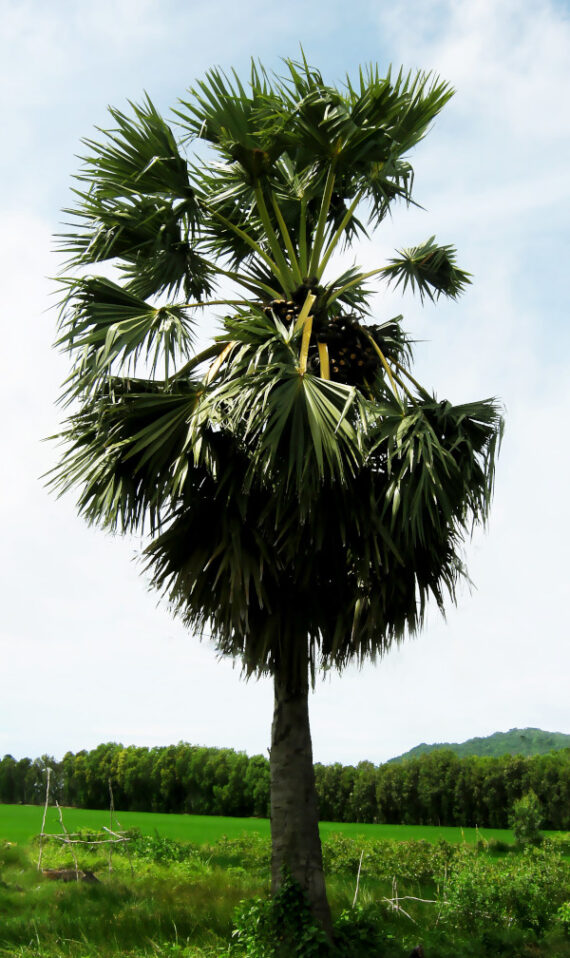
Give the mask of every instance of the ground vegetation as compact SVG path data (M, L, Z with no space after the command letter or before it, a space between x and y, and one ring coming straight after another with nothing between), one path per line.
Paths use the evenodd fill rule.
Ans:
M134 832L129 850L109 858L105 846L76 846L79 866L98 880L60 883L42 873L65 865L73 872L74 862L68 851L54 844L43 848L42 871L37 870L38 843L24 846L0 843L0 955L12 958L214 958L294 958L408 958L414 947L439 958L488 957L500 954L531 958L569 958L568 917L570 902L570 861L549 847L500 854L487 847L421 842L364 842L335 836L324 842L324 859L335 933L332 946L315 923L297 884L287 879L273 900L266 898L270 882L270 841L248 836L232 841L222 840L206 845L182 843ZM105 836L82 833L85 840Z

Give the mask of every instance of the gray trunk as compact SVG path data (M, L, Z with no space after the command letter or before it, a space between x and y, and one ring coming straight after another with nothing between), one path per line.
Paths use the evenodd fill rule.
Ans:
M332 926L323 873L321 844L318 828L318 812L309 721L308 702L309 685L306 664L303 676L293 678L276 674L274 678L275 700L270 759L271 789L272 877L272 889L274 893L280 886L284 867L299 884L304 892L315 916L322 925L328 936L332 938Z

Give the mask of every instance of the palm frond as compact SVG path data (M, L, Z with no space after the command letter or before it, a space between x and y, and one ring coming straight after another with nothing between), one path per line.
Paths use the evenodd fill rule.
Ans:
M242 313L235 320L225 320L226 336L236 343L236 349L220 383L205 402L210 403L231 429L251 451L251 471L274 481L281 474L287 485L292 484L300 495L306 491L309 497L316 485L333 477L342 483L356 471L360 455L358 438L351 409L357 398L353 388L302 372L300 365L302 331L284 327L275 316L252 310L250 314Z
M288 113L282 101L272 90L266 73L252 61L248 93L235 73L232 78L218 69L209 70L204 79L190 90L191 99L180 101L182 109L174 111L191 138L206 139L216 147L223 156L239 164L253 185L268 171L284 148L283 133L287 125Z
M90 151L83 159L83 168L76 178L89 184L96 184L96 191L101 199L115 199L137 194L143 196L166 196L180 200L185 200L192 210L193 192L189 183L187 163L178 148L174 135L147 95L142 105L130 103L133 118L119 110L110 108L110 113L116 125L113 130L100 130L104 137L102 142L88 138L83 141Z
M381 448L385 453L390 480L386 495L385 508L390 511L392 527L397 526L413 545L417 543L424 547L441 537L457 539L470 530L473 523L485 523L492 494L495 457L502 430L502 416L495 400L488 400L457 407L422 396L413 402L409 402L403 414L400 407L384 408L372 453Z
M70 352L74 358L74 369L68 382L71 395L77 395L94 388L102 379L111 374L112 370L126 372L136 366L137 361L142 360L150 366L151 376L162 366L166 380L172 366L189 355L193 337L192 322L185 307L173 305L154 307L119 285L105 278L84 278L63 280L66 294L61 307L60 325L61 334L56 344Z
M336 302L344 306L351 312L357 312L363 315L369 313L369 301L371 290L359 269L353 266L346 270L332 281L325 284L321 297L324 309Z
M188 380L176 383L176 392L145 380L113 378L83 405L79 412L70 417L64 430L56 437L65 449L59 465L50 475L50 485L61 494L79 487L78 510L90 522L95 522L114 531L129 532L154 530L158 528L194 467L192 456L187 449L188 431L203 389L201 383Z
M401 283L405 292L408 284L413 291L418 290L422 302L426 295L432 301L443 294L455 300L471 282L470 274L457 267L455 262L456 252L453 246L437 246L434 236L424 243L418 246L399 251L399 258L392 258L389 265L383 269L383 274L398 287Z
M76 179L89 185L87 189L75 189L76 206L64 211L71 216L73 231L60 235L60 250L71 254L67 266L81 266L105 260L116 260L126 276L131 291L144 298L183 289L186 296L196 299L211 294L214 270L193 240L197 225L203 222L203 213L190 182L188 165L180 153L170 129L147 97L142 106L131 104L132 117L110 109L116 127L103 132L102 141L84 140L90 150Z

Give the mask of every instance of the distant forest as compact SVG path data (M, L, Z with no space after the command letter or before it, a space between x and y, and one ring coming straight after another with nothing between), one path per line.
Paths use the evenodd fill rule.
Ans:
M570 830L570 749L529 757L519 755L458 757L450 750L439 749L415 759L376 766L366 761L354 766L316 764L315 770L321 820L344 822L494 827L505 828L514 802L532 788L542 804L544 829ZM8 754L0 762L0 803L42 804L45 798L47 765L51 768L51 801L84 808L109 808L111 783L116 810L124 810L267 817L269 800L269 761L262 755L251 756L231 750L193 746L183 743L168 747L145 748L112 743L100 745L93 750L66 754L60 763L49 756L17 760Z
M515 729L504 732L497 732L486 737L474 737L462 743L448 743L420 744L404 754L389 760L392 762L399 762L413 759L437 750L452 750L458 757L479 756L521 755L528 756L546 754L551 751L570 748L570 735L558 732L549 732L536 728Z

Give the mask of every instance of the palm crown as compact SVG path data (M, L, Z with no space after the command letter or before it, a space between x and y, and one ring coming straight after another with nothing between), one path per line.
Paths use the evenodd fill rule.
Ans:
M191 627L207 628L222 652L240 656L247 672L300 671L308 653L311 666L338 666L386 651L392 641L419 627L430 593L441 607L462 573L459 546L473 524L487 518L501 418L492 399L459 406L437 401L410 374L411 347L398 317L369 322L370 280L374 277L417 290L421 297L458 296L470 279L455 263L455 250L431 239L367 273L354 267L332 276L333 254L380 224L396 200L412 203L413 172L407 157L451 95L450 87L429 75L382 77L372 67L339 92L304 62L285 61L285 78L272 77L254 64L247 89L238 78L212 69L175 111L183 141L205 140L215 149L216 161L187 160L169 127L148 98L128 115L112 109L114 128L87 144L69 232L62 240L73 270L64 282L59 344L70 351L74 363L64 392L73 409L61 436L65 448L53 480L60 489L79 487L79 507L90 522L150 535L146 556L154 581ZM202 307L222 307L222 329L207 348L196 353L193 332ZM85 267L107 260L116 266L115 279L85 275Z

